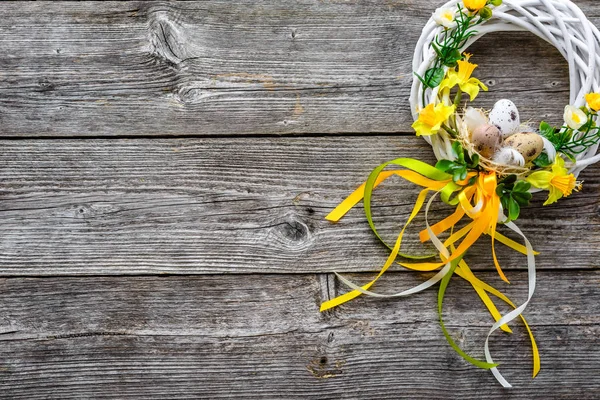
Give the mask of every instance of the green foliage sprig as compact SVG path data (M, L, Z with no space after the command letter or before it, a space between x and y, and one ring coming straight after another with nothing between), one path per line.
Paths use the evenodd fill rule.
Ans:
M581 109L587 116L587 122L577 130L570 128L566 125L560 128L554 127L545 122L541 122L539 130L541 135L551 142L558 152L562 153L574 161L576 155L585 151L590 147L596 144L600 141L600 129L596 124L595 119L598 115L596 111L591 110L586 107L581 107ZM533 163L538 166L543 167L551 164L551 162L545 165L545 160L541 160Z
M439 36L435 38L431 45L437 56L433 66L427 70L423 77L415 72L415 74L425 87L430 88L434 88L439 86L445 75L444 66L452 68L456 66L458 61L465 57L461 54L461 50L469 39L478 32L472 28L491 18L492 14L490 9L486 7L476 13L470 13L464 9L458 3L458 13L456 19L457 26L452 29L447 29Z
M470 156L468 152L463 149L459 142L455 141L452 144L453 155L457 158L453 161L444 159L437 162L435 168L452 175L454 182L460 181L466 179L468 171L477 169L480 160L478 154ZM468 184L471 185L475 183L475 177L473 177Z
M504 222L509 222L515 220L519 217L521 207L528 206L533 195L528 191L531 187L531 183L522 180L517 181L517 175L509 175L500 181L497 186L496 191L497 194L500 198L502 206L506 210L508 219Z

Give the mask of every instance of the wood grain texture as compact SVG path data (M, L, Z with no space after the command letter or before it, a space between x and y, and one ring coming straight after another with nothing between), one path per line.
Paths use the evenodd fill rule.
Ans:
M209 1L197 2L94 2L72 3L50 2L3 2L0 26L0 75L0 120L3 136L127 136L150 135L218 135L401 132L412 131L408 97L412 79L411 56L422 27L441 1L318 1ZM519 105L524 120L559 122L568 99L568 66L553 47L525 32L489 36L474 45L475 61L481 65L478 76L491 87L490 93L480 97L479 106L490 107L498 98L509 97ZM577 1L598 26L600 18L592 0Z
M548 208L538 196L518 222L538 250L538 288L526 315L536 334L542 358L542 373L531 381L529 344L522 326L515 323L513 336L495 333L491 350L517 391L501 390L490 374L468 365L449 348L437 324L435 289L396 302L360 298L333 311L318 313L319 303L343 292L330 272L347 272L356 282L366 282L387 257L386 249L373 239L360 206L335 226L322 218L381 162L402 156L434 161L431 149L411 133L408 97L412 74L410 61L421 27L441 0L301 0L297 1L209 0L193 2L1 2L0 14L0 137L0 171L0 393L0 399L157 398L271 398L488 399L597 399L599 391L600 279L598 248L600 244L599 169L591 166L582 175L585 190ZM488 108L500 97L513 98L525 120L559 122L568 97L567 67L555 49L526 33L487 36L473 46L479 76L491 89L477 101ZM453 278L445 302L445 320L452 335L464 349L478 357L491 320L468 284ZM395 179L376 192L374 217L384 236L391 241L404 222L416 194L415 188ZM475 246L468 260L475 272L521 302L526 295L524 259L498 245L500 260L513 284L507 287L493 271L487 242ZM400 273L394 268L375 288L389 294L424 281L430 274ZM598 26L600 14L594 0L576 1ZM406 238L404 250L423 253L413 228ZM442 203L433 204L437 217L449 212Z
M30 140L0 142L0 220L0 272L5 275L192 273L237 273L260 272L303 273L342 271L375 271L385 260L388 251L373 238L360 205L337 225L324 220L325 215L366 178L373 168L386 160L408 156L433 162L431 149L420 138L400 136L377 137L244 139ZM599 169L590 166L581 177L585 182L584 190L550 207L541 207L544 197L540 194L519 220L519 224L542 255L537 259L541 268L598 269L597 250L600 240L598 195L600 191ZM392 242L408 216L417 193L417 188L398 179L389 182L376 192L374 213L385 237ZM490 256L489 240L483 240L471 253L476 269L494 269ZM407 236L404 249L412 253L428 253L418 241L417 232L425 226L421 217ZM505 269L525 268L524 257L498 244ZM435 203L434 214L440 219L452 210L442 203Z
M524 328L515 322L513 335L494 334L491 347L504 375L519 387L509 392L498 387L490 374L470 366L450 349L440 331L435 310L435 289L403 300L381 301L361 298L333 312L319 314L318 304L328 292L321 277L313 275L259 275L184 277L19 278L0 279L0 399L139 398L291 398L474 399L501 399L596 398L600 386L596 373L600 367L600 350L597 345L600 317L592 305L600 302L600 272L562 272L540 272L538 291L526 314L535 331L542 358L542 373L533 381L530 377L530 348ZM482 342L492 320L465 282L453 278L446 303L445 319L454 338L468 351L480 358ZM415 281L409 274L390 274L377 288L387 292ZM515 284L506 291L521 301L526 288ZM518 272L518 281L525 281L525 273ZM494 281L494 272L481 275Z

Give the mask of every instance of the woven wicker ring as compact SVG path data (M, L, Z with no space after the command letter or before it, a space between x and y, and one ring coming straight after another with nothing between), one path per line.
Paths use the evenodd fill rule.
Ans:
M452 0L436 10L424 28L416 47L413 63L414 78L410 100L415 132L431 145L438 161L434 166L412 158L400 158L383 163L372 171L366 182L335 208L326 218L335 223L363 199L365 215L373 232L392 252L376 277L365 285L360 286L338 274L339 279L353 290L321 304L322 311L338 306L360 295L382 298L397 298L420 292L439 282L438 309L440 326L449 344L463 359L480 368L488 369L504 388L512 386L501 374L489 348L489 340L498 329L509 332L507 324L520 317L527 328L531 343L534 378L540 370L540 358L534 336L523 314L535 291L536 283L535 249L515 222L522 208L528 206L534 191L547 191L545 206L584 188L576 176L587 166L599 161L600 127L600 33L577 6L568 0ZM556 47L568 62L570 79L570 104L565 106L563 126L555 127L543 121L536 127L521 123L517 106L509 99L499 99L490 111L468 106L487 86L473 75L477 67L465 50L486 33L499 31L529 31ZM475 358L464 352L447 331L443 322L443 300L449 280L455 273L471 283L494 319L483 345L485 360ZM498 275L509 284L494 250L498 241L527 257L527 300L518 305L471 273L466 260L468 250L483 236L491 237L491 253ZM391 176L399 176L421 188L410 216L392 246L379 235L371 213L371 197L376 186ZM405 268L420 271L438 271L431 278L413 288L390 294L375 293L371 288L399 255L408 260L398 262ZM425 216L425 228L418 233L421 242L431 242L437 252L435 261L420 262L420 256L400 252L405 230L422 208ZM436 196L456 211L452 214L430 226L434 218L431 206ZM513 309L501 316L488 292L510 305ZM518 243L497 231L500 226L523 241Z
M600 32L587 18L578 6L568 0L504 0L501 6L494 9L492 18L477 27L477 32L467 41L462 50L466 50L470 45L487 33L503 31L529 31L556 47L568 62L570 79L570 104L579 107L585 104L585 94L600 91ZM431 46L432 41L445 30L432 17L424 28L415 50L412 69L422 77L436 59L436 53ZM429 90L416 76L412 86L410 101L413 117L417 119L418 111L424 107L437 95L437 89ZM576 162L569 165L569 171L576 176L587 166L600 160L600 155L596 155L599 144L595 144L576 156ZM451 158L449 152L449 139L447 135L424 136L432 146L438 159ZM442 6L446 8L456 8L460 1L453 0Z

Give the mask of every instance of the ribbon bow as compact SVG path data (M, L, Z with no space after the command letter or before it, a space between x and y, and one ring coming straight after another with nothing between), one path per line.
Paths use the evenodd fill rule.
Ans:
M488 349L489 336L497 329L512 333L507 323L518 317L522 319L530 337L533 354L533 378L540 370L540 359L535 339L522 313L532 296L535 285L535 254L530 243L517 226L511 222L504 223L507 227L521 236L525 242L525 247L496 231L498 220L505 220L499 197L496 192L497 178L495 172L470 172L464 181L454 182L452 176L418 160L407 158L401 158L384 163L374 169L366 181L331 212L325 219L336 223L359 202L363 200L365 214L370 227L377 238L392 251L377 276L367 284L359 286L336 273L339 279L353 290L321 304L321 312L338 306L363 294L375 297L400 297L419 292L441 281L438 296L438 310L440 325L445 336L452 348L466 360L481 368L490 369L498 381L505 387L512 387L498 371ZM451 277L455 273L469 282L482 300L496 322L489 331L484 348L486 361L478 360L464 353L448 334L442 319L442 308L445 291ZM498 262L494 245L496 240L527 256L529 277L529 296L527 301L518 307L499 291L476 277L463 259L466 252L484 234L491 237L494 264L501 278L509 283ZM438 251L440 262L398 262L404 267L418 271L438 271L433 277L417 286L399 293L383 295L369 290L395 261L398 255L405 258L418 259L432 258L429 256L412 256L400 252L403 235L409 225L423 207L429 193L434 191L425 208L425 229L419 233L421 242L431 241ZM371 200L373 190L384 181L394 175L398 176L423 188L419 194L410 215L392 247L385 242L378 232L372 219ZM431 226L428 222L429 209L434 199L438 194L445 203L456 207L455 211L448 217ZM489 295L493 295L511 306L514 310L502 317ZM455 231L455 227L466 216L472 220L464 227ZM450 230L450 236L443 242L436 236ZM406 168L401 170L384 170L389 164Z

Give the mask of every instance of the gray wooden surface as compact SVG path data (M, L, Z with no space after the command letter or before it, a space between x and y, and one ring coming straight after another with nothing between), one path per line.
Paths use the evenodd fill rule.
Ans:
M388 254L372 237L360 206L335 226L322 217L361 182L375 165L392 158L407 156L433 161L431 150L411 133L407 98L411 78L410 59L421 27L441 1L382 0L362 1L210 1L190 2L0 3L0 376L0 399L122 398L397 398L592 399L600 398L600 264L600 169L591 166L582 175L584 191L551 207L542 207L543 197L537 197L518 222L539 251L538 290L526 314L537 336L543 367L537 379L530 380L530 348L522 325L514 323L514 335L494 334L492 349L516 390L501 390L490 374L468 365L448 347L437 324L435 289L403 300L385 301L361 298L330 312L318 313L319 303L343 291L331 272L340 270L366 282ZM484 108L507 96L516 101L525 119L559 121L568 97L567 65L552 47L527 34L499 34L481 40L473 48L480 75L491 89L477 101ZM448 328L461 346L478 356L491 319L466 283L453 278L444 310ZM498 246L500 258L513 284L504 286L493 271L487 242L477 245L469 255L473 269L521 302L526 298L524 259ZM391 239L402 223L417 192L411 186L395 180L378 191L374 211L385 236ZM398 291L431 275L393 270L377 287L382 292ZM598 26L600 9L592 0L576 1ZM414 229L406 239L406 248L420 252ZM439 202L434 207L439 216L450 211Z

